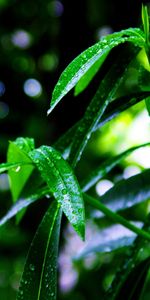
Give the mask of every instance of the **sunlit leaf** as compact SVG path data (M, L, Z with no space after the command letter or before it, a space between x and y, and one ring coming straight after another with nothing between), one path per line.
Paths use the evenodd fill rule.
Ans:
M0 164L0 173L3 173L11 169L13 169L16 173L16 170L19 170L17 169L21 167L21 166L30 164L30 165L33 163L29 162L31 163L18 162L16 163L4 163Z
M14 203L15 202L16 202L25 184L32 172L34 168L32 161L28 156L27 153L33 149L34 149L34 143L33 139L25 138L17 138L15 142L10 142L8 149L7 156L7 162L10 163L18 163L23 162L29 165L19 166L13 170L9 170L8 175L9 175L11 191Z
M150 143L145 143L147 144L142 144L131 148L125 151L114 157L109 159L105 162L103 163L97 168L92 172L91 172L89 176L85 178L83 182L81 184L82 191L84 191L84 192L91 188L91 187L108 173L123 159L127 156L131 154L134 151L138 149L143 147L150 146Z
M109 53L109 52L110 51L106 52L106 54L101 57L100 58L100 59L95 62L92 66L81 78L77 84L76 83L74 95L76 96L82 92L89 84L102 65L107 57Z
M29 299L36 300L56 300L57 284L57 272L58 250L59 237L60 231L61 213L61 209L59 205L54 200L50 207L46 213L39 227L31 244L30 248L25 265L17 297L17 300L25 300Z
M130 28L132 29L127 29L107 36L103 38L97 43L91 47L87 49L72 61L64 71L61 75L56 85L52 95L51 106L47 113L50 113L61 99L70 91L93 65L99 60L100 63L100 56L103 61L103 56L105 56L109 53L111 49L122 43L131 42L137 46L143 47L145 43L144 36L143 32L137 28Z
M62 207L63 211L74 228L79 235L84 239L85 225L84 206L81 191L77 181L73 172L71 168L67 162L63 159L58 151L51 147L45 146L41 146L41 147L30 152L30 156L32 160L36 165L45 181L50 189L50 190L55 198Z
M18 166L18 167L14 169L10 169L8 173L9 177L10 184L10 188L12 196L13 202L15 202L18 200L23 188L24 187L32 172L34 168L34 167L31 160L28 156L28 152L34 149L34 140L30 138L25 138L19 137L21 138L17 138L14 142L10 142L8 149L7 156L7 162L10 163L25 162L27 165ZM23 216L25 212L25 210L18 214L17 217L17 222L19 222Z

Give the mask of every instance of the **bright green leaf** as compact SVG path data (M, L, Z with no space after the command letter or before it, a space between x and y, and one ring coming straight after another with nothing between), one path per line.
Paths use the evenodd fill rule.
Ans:
M25 184L32 172L34 168L32 161L28 156L27 153L33 149L34 149L34 144L33 139L26 138L17 138L15 142L10 142L8 149L7 156L7 162L10 163L18 163L23 162L29 165L22 166L18 166L18 168L11 170L9 170L8 175L9 175L11 191L14 203L15 202L16 202Z
M79 235L84 239L85 229L85 225L84 206L81 191L75 176L70 166L69 165L54 148L46 146L41 146L41 147L30 152L30 156L32 160L36 165L45 181L50 189L50 190L55 198L62 207L63 211L74 228Z
M76 96L82 92L89 84L102 65L107 57L109 53L109 52L110 51L106 52L106 54L101 57L100 58L100 59L95 62L92 66L81 78L75 87L75 90L74 95Z
M38 228L34 238L31 244L30 248L25 265L17 297L17 300L52 300L56 300L57 284L57 271L58 251L58 247L60 230L61 214L61 210L59 206L54 200L50 207L46 213L41 223Z
M18 200L21 193L34 168L34 167L31 160L28 156L28 152L34 149L34 140L29 138L24 138L20 137L22 138L17 138L14 142L10 142L8 149L7 156L7 162L10 163L25 162L27 165L18 166L18 168L9 170L8 175L9 175L10 187L12 195L13 202L15 202ZM17 221L19 222L23 216L25 211L22 211L21 213L17 215Z
M21 169L19 168L24 165L28 165L31 164L29 165L33 164L31 163L32 162L28 163L24 162L26 163L22 162L19 162L15 163L4 163L0 164L0 173L3 173L11 169L13 169L16 173L18 169Z
M135 46L143 47L145 43L143 32L137 28L130 28L132 29L127 29L107 36L103 38L97 43L91 47L87 49L72 61L64 71L61 75L56 85L52 95L51 106L47 113L49 114L63 97L72 89L92 66L99 60L100 63L100 56L103 61L103 56L105 56L109 53L111 49L122 43L128 42L132 42Z

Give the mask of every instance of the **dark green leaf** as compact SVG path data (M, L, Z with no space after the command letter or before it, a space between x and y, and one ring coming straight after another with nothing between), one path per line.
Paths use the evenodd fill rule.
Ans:
M59 204L54 200L50 207L46 213L37 231L30 247L30 248L25 265L17 297L17 300L52 300L56 300L57 282L57 275L58 247L60 230L61 214L61 210Z
M140 29L136 28L130 28L132 29L127 29L107 36L101 39L98 43L87 49L72 61L69 65L64 71L60 77L56 85L52 95L51 106L47 113L50 113L61 99L74 87L85 74L99 59L100 63L100 57L103 61L103 56L106 56L110 51L112 49L121 43L130 42L141 47L143 47L145 43L143 33Z
M123 159L127 156L131 154L134 151L138 149L143 147L150 146L150 143L146 143L146 144L139 145L131 148L121 153L115 157L109 159L105 162L103 163L96 169L86 178L85 179L81 184L82 191L84 191L84 192L88 190L99 180L105 176L109 172Z
M127 71L127 67L135 55L135 53L137 50L130 48L130 53L128 50L128 57L125 56L126 52L126 49L123 49L120 56L117 59L107 74L101 82L99 87L97 91L92 100L87 108L83 118L80 122L80 126L78 126L75 134L73 140L70 153L69 160L72 166L75 167L77 163L80 159L84 149L94 129L98 124L108 105L114 97L118 88L124 77Z
M117 300L121 300L120 299L124 300L128 299L129 300L140 300L140 296L149 270L150 266L150 258L148 257L147 259L139 263L135 268L133 266L133 269L128 276L124 282L116 297L113 299Z
M54 148L46 146L41 146L39 149L33 150L30 154L31 159L35 163L41 174L43 178L47 184L55 198L62 207L63 211L74 228L79 235L84 239L85 229L85 223L84 206L81 191L77 181L73 172L69 165Z
M11 219L12 217L16 215L23 209L27 207L31 204L38 200L47 195L49 195L49 188L41 188L34 193L30 195L25 198L22 198L17 201L9 210L6 214L5 216L0 219L0 226L1 226Z

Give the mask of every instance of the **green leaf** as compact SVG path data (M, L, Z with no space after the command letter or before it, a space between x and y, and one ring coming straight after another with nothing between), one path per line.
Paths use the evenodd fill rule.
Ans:
M18 162L16 163L4 163L0 164L0 173L3 173L11 169L13 169L15 173L16 171L17 173L18 168L19 170L21 166L25 165L29 165L30 163L30 165L33 163L29 162L31 163L22 162Z
M108 105L113 99L120 84L124 78L127 71L127 67L134 57L137 50L130 48L130 53L128 50L128 57L126 57L126 49L124 49L104 78L101 82L97 91L92 100L88 106L84 115L84 116L80 122L80 126L78 126L75 134L74 135L69 158L69 161L74 168L80 159L84 149L94 129L98 124Z
M106 52L106 54L101 57L100 58L100 59L95 62L92 66L81 78L75 87L75 90L74 95L76 96L82 92L82 91L86 89L86 88L89 84L100 68L106 59L109 53L109 52L110 51Z
M109 208L101 202L94 198L95 197L90 196L85 193L84 194L84 198L86 202L94 207L104 214L106 216L115 222L116 222L124 226L133 232L134 232L143 238L144 238L150 241L150 234L144 230L141 229L136 226L132 223L127 220L120 215Z
M49 195L49 188L41 188L34 193L30 195L23 198L20 198L8 211L0 220L0 226L4 225L7 222L13 217L19 213L23 209L27 207L31 204L38 200L47 195Z
M106 123L111 120L119 114L130 107L138 103L147 97L150 96L150 92L134 92L134 93L124 96L118 98L114 100L109 105L99 121L93 129L93 132L100 128ZM57 150L61 152L64 158L66 159L69 157L71 145L75 133L78 127L80 126L81 120L80 120L71 128L55 142L54 146Z
M81 184L82 191L84 191L84 192L88 190L107 174L119 163L120 163L122 159L126 158L126 156L130 155L132 152L138 149L143 147L150 146L150 143L145 143L147 144L143 144L130 148L127 150L114 157L109 159L105 162L103 163L96 169L92 172L91 172L89 176L85 178L83 182Z
M100 57L103 61L105 56L109 53L111 49L122 43L128 42L132 42L135 46L143 47L145 43L144 36L143 32L137 28L130 28L132 29L127 29L107 36L103 38L97 43L91 47L87 49L72 61L64 71L61 75L55 87L52 95L51 106L47 113L49 114L64 96L72 89L92 66L93 66L98 60L100 64Z
M63 211L74 228L83 240L84 239L85 231L85 223L84 206L81 191L76 178L71 168L67 162L63 159L58 151L51 147L45 146L41 146L41 147L30 152L30 156L32 160L36 165L45 181L50 189L50 190L55 198L62 207Z
M14 142L10 142L8 149L7 156L7 162L10 163L24 162L28 165L22 165L15 169L10 169L8 173L9 176L10 186L13 202L15 202L18 200L21 193L34 168L34 167L31 160L28 156L28 152L34 149L34 140L29 138L25 138L19 137L21 138L17 138ZM17 217L17 222L19 222L22 218L25 212L25 210L18 214Z
M120 299L124 300L128 299L129 300L140 300L140 297L147 275L148 272L150 267L150 258L148 257L147 259L141 262L132 270L123 284L123 285L119 292L115 298L115 300L120 300Z
M113 281L105 296L105 300L118 300L121 298L118 298L118 294L120 294L120 291L124 285L124 283L128 283L130 286L130 279L128 281L128 276L130 277L130 274L132 274L138 265L141 260L143 261L143 253L144 249L146 249L149 244L149 242L145 239L140 236L137 236L133 243L129 248L118 270L116 270L116 273ZM146 232L150 232L150 213L147 217L142 229ZM137 269L135 277L139 275L139 279L142 272L137 272ZM128 287L125 292L126 297L127 300L129 295L127 297L126 292L130 288ZM136 287L136 280L134 280L134 287ZM124 294L124 293L122 293L121 299ZM131 290L132 288L132 283L131 285ZM136 297L132 299L137 299ZM148 256L148 260L150 259Z
M114 211L123 210L137 204L145 201L149 199L150 197L150 187L149 183L150 173L150 169L148 169L139 174L138 174L129 178L125 180L122 180L114 185L111 189L107 191L104 195L100 197L101 202L105 203L105 205Z
M148 10L147 6L146 6L142 4L142 20L144 32L145 34L146 42L149 43L149 19Z
M146 107L149 115L150 117L150 97L147 97L145 100Z
M19 166L15 169L11 170L10 169L8 173L10 181L10 186L13 200L15 203L18 199L23 188L25 184L32 172L34 168L32 161L28 156L28 152L34 149L34 143L33 139L25 138L17 138L15 142L10 142L8 149L7 158L7 162L10 163L18 163L22 162L28 164L26 165Z
M61 212L60 206L54 200L50 207L46 213L39 227L31 244L30 248L25 265L17 297L17 300L52 300L56 300L57 282L57 272L58 250L59 236L60 232Z

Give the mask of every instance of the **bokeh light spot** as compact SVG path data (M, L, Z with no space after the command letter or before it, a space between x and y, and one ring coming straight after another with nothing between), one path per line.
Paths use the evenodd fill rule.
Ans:
M5 92L5 86L3 82L1 80L0 83L0 96L2 96Z
M40 56L39 63L39 67L45 71L52 71L56 69L58 65L58 56L57 58L56 54L52 53L50 54L44 54L41 58Z
M14 45L20 48L24 49L29 47L31 43L31 35L27 32L23 30L18 30L14 32L11 37L11 40L13 44Z
M37 97L41 95L42 91L42 87L40 83L40 82L35 79L31 79L33 78L26 80L23 87L25 94L31 97Z
M99 181L96 185L96 191L99 196L101 196L106 192L112 187L113 187L113 183L109 180L103 180Z

